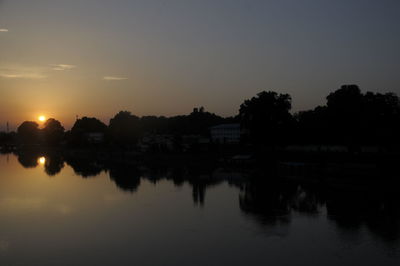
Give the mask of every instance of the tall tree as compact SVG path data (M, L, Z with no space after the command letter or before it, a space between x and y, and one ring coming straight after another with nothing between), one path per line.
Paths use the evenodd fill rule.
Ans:
M136 116L127 111L121 111L115 115L110 121L109 126L109 131L111 138L113 142L119 145L135 145L140 135L140 119Z
M281 144L288 141L287 137L293 120L292 116L289 112L291 108L291 97L287 94L281 94L271 91L264 91L259 93L254 97L249 100L245 100L240 107L239 114L242 128L247 132L251 142L254 144L261 145L274 146L277 144Z
M44 138L46 144L53 145L61 144L59 143L63 140L64 134L64 128L59 121L53 118L50 118L45 122L44 127L42 130Z
M328 139L329 133L329 126L330 126L327 115L327 106L319 106L312 110L303 111L299 112L295 115L296 121L296 133L294 137L296 143L300 144L322 144L320 143L328 144L330 140Z
M38 144L39 140L39 126L36 122L30 121L25 121L18 127L17 131L17 135L19 142L26 145L27 144Z
M89 138L87 137L91 134L96 133L100 134L105 135L107 130L107 126L102 122L96 118L90 117L84 117L80 119L77 119L70 131L69 136L68 143L71 145L86 145L90 144Z

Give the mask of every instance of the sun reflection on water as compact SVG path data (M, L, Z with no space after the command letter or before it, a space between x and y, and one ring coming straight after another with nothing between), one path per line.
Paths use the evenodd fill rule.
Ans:
M38 162L40 165L44 165L46 161L46 159L43 155L42 157L38 158Z

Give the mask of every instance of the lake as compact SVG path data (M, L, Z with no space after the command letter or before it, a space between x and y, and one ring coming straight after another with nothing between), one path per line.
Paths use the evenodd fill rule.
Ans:
M207 165L188 166L179 163L171 167L155 163L148 165L129 165L78 158L65 159L61 156L44 156L40 154L27 154L23 155L3 154L0 159L0 265L239 265L400 265L400 198L397 187L377 187L372 189L334 188L313 183L306 184L295 181L285 181L275 177L252 178L251 174Z

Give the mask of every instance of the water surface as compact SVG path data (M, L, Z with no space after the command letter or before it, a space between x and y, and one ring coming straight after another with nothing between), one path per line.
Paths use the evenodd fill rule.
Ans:
M400 211L397 193L384 191L372 191L334 190L291 182L282 182L276 179L249 182L248 174L220 168L192 168L112 164L76 159L65 160L61 157L19 156L9 154L0 156L0 265L7 265L348 265L400 265Z

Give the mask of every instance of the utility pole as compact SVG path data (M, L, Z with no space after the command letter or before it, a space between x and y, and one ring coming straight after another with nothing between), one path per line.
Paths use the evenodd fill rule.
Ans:
M9 122L7 120L6 127L7 133L9 133Z

